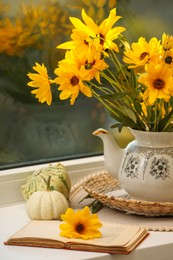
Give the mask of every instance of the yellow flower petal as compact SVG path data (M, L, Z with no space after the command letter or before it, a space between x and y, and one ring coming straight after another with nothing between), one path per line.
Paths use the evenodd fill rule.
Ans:
M49 106L51 104L52 100L52 95L50 87L50 84L54 82L53 80L49 80L49 75L48 77L46 66L45 68L44 64L40 65L40 64L36 62L36 66L33 66L33 69L38 73L29 73L27 74L28 76L32 81L27 84L28 86L36 88L36 89L30 92L33 94L35 94L38 101L42 103L46 102Z
M147 73L141 75L141 77L137 80L141 83L144 84L147 88L144 94L146 99L148 94L149 105L153 105L157 98L162 99L163 99L167 102L168 102L173 93L172 89L173 83L172 71L171 70L166 64L162 63L158 65L157 63L150 63L147 67Z
M59 225L61 231L59 235L71 238L91 239L101 237L102 233L98 230L102 225L97 215L98 214L91 214L89 208L87 206L82 209L77 211L78 212L74 212L74 210L70 208L68 209L67 210L65 214L61 215L62 220L66 221L65 222Z

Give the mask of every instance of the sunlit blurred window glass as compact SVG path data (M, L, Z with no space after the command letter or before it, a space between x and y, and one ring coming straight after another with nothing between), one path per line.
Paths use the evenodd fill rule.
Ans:
M54 90L53 103L49 108L47 105L38 103L34 96L30 93L30 89L27 85L29 80L27 74L32 68L36 61L46 65L50 75L54 70L58 62L64 57L64 51L57 49L56 46L68 40L71 32L72 26L69 20L69 16L81 17L81 9L84 8L88 15L92 17L98 23L107 17L110 10L116 6L118 15L122 16L120 23L124 25L127 29L126 35L131 41L135 41L140 36L144 36L147 40L151 37L155 36L160 38L163 32L172 34L172 10L173 4L172 0L163 1L161 0L149 0L145 1L131 0L44 0L37 1L11 0L0 0L0 169L8 168L39 163L64 160L96 155L102 153L102 144L96 137L92 136L92 132L99 127L109 128L113 122L100 104L93 99L89 99L81 95L73 106L69 106L69 101L59 102L57 90Z

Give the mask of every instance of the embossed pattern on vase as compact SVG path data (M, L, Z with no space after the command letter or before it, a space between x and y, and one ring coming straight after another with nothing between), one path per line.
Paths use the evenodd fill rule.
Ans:
M173 146L168 147L168 140L163 147L158 147L158 144L147 147L148 142L145 146L145 138L143 138L144 146L136 140L129 144L126 151L119 175L119 179L122 187L128 192L130 196L136 199L146 200L153 201L164 201L173 202ZM157 133L159 139L159 133ZM173 132L172 135L173 138Z

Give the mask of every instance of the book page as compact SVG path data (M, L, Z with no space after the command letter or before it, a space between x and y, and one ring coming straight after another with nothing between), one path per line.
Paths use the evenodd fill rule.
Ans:
M122 226L120 225L114 225L107 223L103 223L103 227L99 229L101 230L102 236L101 238L96 238L92 240L82 240L81 242L81 239L70 240L70 244L73 244L73 241L76 243L76 242L80 244L90 244L99 246L118 247L126 247L128 248L131 243L133 244L141 235L141 234L143 231L144 230L139 228L141 227ZM64 242L64 239L60 239L63 240Z
M47 221L39 220L33 220L27 224L22 228L18 231L12 236L9 238L16 238L14 239L25 237L31 238L32 237L38 238L49 239L57 240L59 231L59 223L61 223L60 221L56 220Z
M61 241L65 243L69 242L71 243L88 244L102 246L118 246L116 247L128 245L129 241L133 241L133 239L138 237L138 231L141 229L138 227L127 226L117 225L118 226L111 224L113 223L103 223L103 227L99 230L102 232L102 237L88 240L76 239L70 239L60 236L60 233L59 224L63 222L57 220L45 221L33 220L17 232L12 236L11 235L10 239L18 239L24 241L30 241L32 240L27 238L34 238L35 242L37 237L39 241L42 239L50 240Z

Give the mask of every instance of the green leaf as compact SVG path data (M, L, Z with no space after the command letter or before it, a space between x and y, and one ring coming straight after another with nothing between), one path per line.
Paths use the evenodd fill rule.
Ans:
M91 206L91 210L93 214L96 213L103 208L104 205L99 201L95 201L95 203Z
M169 121L173 116L173 110L171 110L171 112L160 121L158 125L158 128L160 132L163 131L165 131L167 127L165 129L165 127Z
M119 92L121 93L109 94L108 94L100 96L101 99L112 100L110 99L115 99L116 100L124 97L128 95L130 96L130 95L135 93L133 92Z
M86 196L79 201L79 203L85 200L85 199L94 198L89 194L86 195Z
M137 80L136 75L133 70L131 70L130 83L134 90L135 88L136 90L137 84Z
M120 124L121 123L116 123L118 124L113 124L113 125L109 127L111 128L118 128Z
M111 117L112 117L117 120L117 121L121 123L125 126L128 126L132 128L136 128L136 124L131 118L126 116L122 113L119 111L118 112L118 116L115 116L117 115L111 113Z
M139 113L137 114L141 114L142 110L142 107L140 102L138 101L134 101L133 103L135 110Z
M123 127L128 126L123 123L125 122L120 122L122 123L118 123L111 126L111 128L118 128L118 131L121 132L123 128Z

